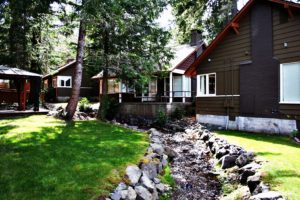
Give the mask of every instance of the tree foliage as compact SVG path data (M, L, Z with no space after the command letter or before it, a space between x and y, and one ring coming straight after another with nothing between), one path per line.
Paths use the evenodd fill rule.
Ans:
M177 36L178 41L181 43L187 42L189 39L189 34L191 30L196 29L201 30L204 34L205 38L209 41L215 37L232 17L232 13L235 8L234 2L237 2L234 0L196 0L170 0L171 4L173 8L176 19L176 28L175 32Z

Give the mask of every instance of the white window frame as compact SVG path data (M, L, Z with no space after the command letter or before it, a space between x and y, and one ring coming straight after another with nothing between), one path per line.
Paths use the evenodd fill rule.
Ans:
M282 63L280 65L280 102L278 103L283 104L300 104L300 101L284 101L283 96L283 65L287 64L291 64L296 63L300 64L300 61L296 62Z
M217 77L216 73L208 73L206 74L201 74L197 75L197 97L201 97L216 96L217 90ZM209 75L215 75L215 93L213 94L209 94ZM206 90L207 94L200 94L200 77L202 76L206 76Z
M57 87L62 88L72 88L72 76L57 76ZM70 79L70 86L61 86L61 82L60 81L62 80L67 81L65 80Z

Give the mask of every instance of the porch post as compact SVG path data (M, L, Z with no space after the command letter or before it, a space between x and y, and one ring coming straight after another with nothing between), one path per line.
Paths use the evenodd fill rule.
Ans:
M19 83L19 87L18 90L19 88L18 96L19 94L18 98L19 110L24 111L26 108L26 92L25 88L26 80L27 79L23 78L18 81L20 81Z
M120 80L119 85L119 103L122 103L122 83Z
M170 87L169 101L171 104L173 101L173 74L174 73L170 72L169 79L169 89Z
M186 86L185 75L182 75L182 102L185 103L186 97L185 99L186 95L186 91L185 90Z

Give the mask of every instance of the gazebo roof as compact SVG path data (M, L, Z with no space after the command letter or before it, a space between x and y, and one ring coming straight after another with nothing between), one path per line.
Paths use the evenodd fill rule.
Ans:
M12 68L2 65L0 65L0 78L16 78L21 77L25 78L34 77L42 77L42 75L35 73L34 73L24 70L17 68Z

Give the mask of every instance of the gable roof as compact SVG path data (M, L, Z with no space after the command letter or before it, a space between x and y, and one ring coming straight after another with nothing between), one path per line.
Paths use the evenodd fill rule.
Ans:
M42 77L42 75L35 73L34 73L24 70L17 68L11 68L7 66L1 65L0 66L0 77L6 78L19 77Z
M196 75L196 70L198 65L214 50L232 28L237 28L237 24L250 10L254 3L258 1L262 1L263 0L249 0L247 4L240 10L228 24L216 37L210 44L206 49L196 60L186 71L185 74L191 76L192 76ZM274 3L281 4L285 6L285 8L293 7L294 8L300 8L300 4L288 1L282 0L264 0L264 1L268 1Z
M48 74L44 76L43 75L43 79L48 77L51 76L55 75L64 70L65 69L66 69L76 63L76 60L72 60L74 61L71 61L59 68L53 72Z

